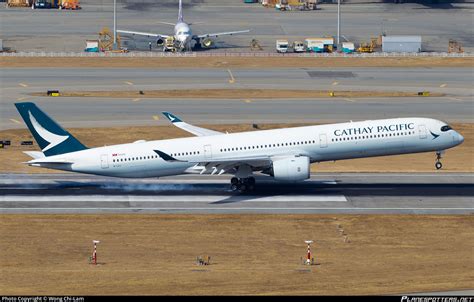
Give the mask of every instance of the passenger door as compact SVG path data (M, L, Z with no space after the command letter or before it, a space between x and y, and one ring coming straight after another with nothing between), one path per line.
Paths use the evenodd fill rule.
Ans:
M204 145L204 153L205 159L211 159L212 157L212 149L211 145Z
M422 139L426 139L427 137L427 133L426 126L424 125L420 125L418 126L419 138Z
M319 137L320 148L326 148L327 146L327 135L325 134L320 134Z
M102 169L106 169L109 168L108 161L108 155L106 154L102 154L101 157L101 167Z

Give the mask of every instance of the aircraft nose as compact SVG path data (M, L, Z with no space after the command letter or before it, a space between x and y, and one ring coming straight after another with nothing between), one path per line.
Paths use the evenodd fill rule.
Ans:
M458 137L458 140L459 144L463 143L464 142L464 138L461 134L457 133Z

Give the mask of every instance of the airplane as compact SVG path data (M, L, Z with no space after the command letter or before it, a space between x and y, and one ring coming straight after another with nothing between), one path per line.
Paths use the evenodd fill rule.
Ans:
M216 37L226 35L231 35L250 32L250 30L233 31L229 32L210 33L198 35L193 35L190 25L193 23L186 23L184 20L182 10L182 0L179 0L179 9L177 22L176 24L164 22L159 22L166 24L174 26L174 32L173 36L176 44L176 48L182 51L186 50L190 51L193 47L192 42L195 41L195 48L210 48L213 44L213 40L209 37ZM144 36L158 38L156 43L160 46L164 44L166 39L170 37L169 35L153 33L141 32L125 30L117 30L117 32L125 34Z
M230 190L242 192L254 190L255 186L254 172L265 174L280 182L298 182L310 178L310 163L348 159L435 151L437 156L435 167L440 170L442 165L440 160L444 150L460 145L464 140L463 136L454 130L446 123L435 119L414 117L373 120L287 128L234 133L224 133L188 124L172 113L162 112L173 125L194 135L193 137L149 141L141 140L130 143L92 148L88 148L34 104L28 101L14 104L42 151L25 151L32 159L24 163L30 166L97 175L127 178L153 178L185 174L232 174Z

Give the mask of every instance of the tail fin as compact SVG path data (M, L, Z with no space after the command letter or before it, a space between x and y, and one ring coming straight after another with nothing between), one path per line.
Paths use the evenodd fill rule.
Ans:
M32 102L24 102L22 103L15 103L15 105L20 114L45 156L49 156L73 152L88 149L68 132L65 130Z
M183 20L182 5L182 0L179 0L179 7L178 18L178 22L183 22L184 18Z

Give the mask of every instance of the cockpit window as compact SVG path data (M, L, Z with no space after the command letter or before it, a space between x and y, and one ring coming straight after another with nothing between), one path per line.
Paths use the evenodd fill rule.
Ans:
M448 131L452 129L449 125L446 125L441 127L441 131L444 132Z

